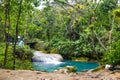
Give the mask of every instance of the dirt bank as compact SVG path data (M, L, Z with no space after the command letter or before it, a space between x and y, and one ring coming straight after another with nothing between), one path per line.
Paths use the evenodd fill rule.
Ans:
M87 72L71 73L68 73L66 74L54 72L55 73L50 73L38 71L24 70L10 70L0 69L0 80L120 80L120 71L116 71L114 72L106 70L100 70L96 72L89 72L91 71Z

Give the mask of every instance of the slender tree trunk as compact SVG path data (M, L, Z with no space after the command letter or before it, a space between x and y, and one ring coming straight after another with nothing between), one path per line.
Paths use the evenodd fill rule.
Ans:
M5 31L4 29L5 36L6 46L5 50L4 63L4 68L6 66L7 60L7 56L9 44L7 38L8 40L8 35L6 34L9 34L10 26L10 0L8 1L8 5L5 11L5 16L6 14L5 18ZM8 27L7 24L7 19L8 21ZM6 31L7 27L8 29L8 31Z
M15 69L15 68L16 58L15 60L16 56L15 58L16 51L16 47L18 39L18 30L19 32L18 27L21 14L22 5L22 1L24 0L21 0L20 3L18 14L18 16L16 24L16 32L15 41L13 49L14 53L13 51L13 69Z
M109 43L112 43L112 36L114 24L115 16L113 16L112 23L112 27L110 31L109 32ZM111 51L112 46L110 44L110 53Z
M4 24L5 28L4 32L5 36L5 40L6 44L5 50L4 61L4 68L7 62L7 54L8 48L8 44L7 40L8 38L6 32L7 34L6 30L7 24L7 8L5 11L5 26Z
M110 31L109 32L109 43L113 42L112 41L112 35L114 23L115 15L112 20L112 27Z

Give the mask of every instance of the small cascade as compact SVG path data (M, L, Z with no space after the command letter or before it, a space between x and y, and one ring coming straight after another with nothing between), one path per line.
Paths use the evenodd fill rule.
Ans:
M73 61L67 60L69 61L63 61L63 59L61 55L57 54L46 54L39 51L36 51L32 54L35 56L32 57L33 61L33 66L35 70L37 70L51 72L55 71L55 70L63 68L67 66L75 66L76 67L78 72L79 72L83 70L87 70L95 68L99 66L99 64L95 62L94 63L92 62L85 62Z
M59 63L63 60L63 59L61 55L57 54L46 54L39 51L35 51L33 54L34 56L32 58L33 62L38 62L51 63L56 63L54 64Z

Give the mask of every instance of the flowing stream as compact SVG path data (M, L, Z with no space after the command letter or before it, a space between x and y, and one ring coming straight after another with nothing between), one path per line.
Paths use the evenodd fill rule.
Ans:
M67 60L63 60L62 56L58 54L45 54L39 51L35 51L34 54L33 59L32 57L33 61L33 66L35 70L45 71L50 72L52 72L60 68L62 68L66 66L75 66L76 67L78 72L85 70L87 70L95 68L99 66L100 65L96 62L83 62L75 61Z

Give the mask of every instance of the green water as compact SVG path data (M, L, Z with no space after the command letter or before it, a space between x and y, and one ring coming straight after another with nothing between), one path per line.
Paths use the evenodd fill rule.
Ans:
M52 72L57 69L62 68L66 66L75 66L77 68L77 72L81 72L80 71L93 69L99 66L100 65L96 62L85 62L71 61L70 60L68 61L69 60L62 62L56 62L52 63L51 61L51 63L39 62L33 62L33 66L35 70L45 71L50 72Z

